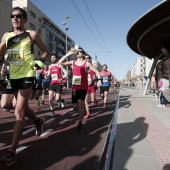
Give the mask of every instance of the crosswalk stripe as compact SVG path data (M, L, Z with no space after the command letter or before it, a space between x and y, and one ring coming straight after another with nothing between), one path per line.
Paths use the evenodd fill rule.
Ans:
M6 144L4 143L0 143L0 147L4 146Z
M56 119L54 118L52 118L50 119L46 121L45 120L45 124L52 122L52 121Z
M70 116L75 116L79 113L75 113Z
M59 124L63 124L69 120L67 119L62 120L64 121L59 122Z
M21 146L16 149L16 154L20 153L22 151L28 147L29 146Z
M66 112L64 112L59 115L64 115L68 113Z
M45 131L39 136L42 137L43 137L55 129L49 129Z
M37 128L33 127L23 132L22 135L25 135L32 131L36 129Z

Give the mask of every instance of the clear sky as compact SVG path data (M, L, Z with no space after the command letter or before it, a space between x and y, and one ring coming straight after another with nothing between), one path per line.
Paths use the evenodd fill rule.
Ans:
M96 55L99 62L102 64L106 63L108 66L110 71L115 75L117 79L122 80L127 72L135 62L139 56L128 47L126 40L127 34L130 28L136 20L149 10L162 1L158 0L96 0L31 0L31 2L37 6L46 15L59 27L65 32L65 28L62 24L63 21L65 21L66 16L70 16L67 25L69 28L68 34L75 42L86 50L96 50L96 52L88 52L92 57L94 59ZM113 52L98 52L101 50L113 50Z

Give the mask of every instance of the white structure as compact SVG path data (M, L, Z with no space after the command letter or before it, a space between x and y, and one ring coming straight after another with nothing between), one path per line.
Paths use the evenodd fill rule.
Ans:
M154 60L151 60L148 58L141 56L138 58L137 58L131 69L131 78L134 79L132 78L142 77L146 76L146 78L149 74L153 61Z
M38 32L47 48L50 53L55 53L59 55L59 57L65 55L66 51L66 34L51 20L37 7L30 1L28 0L16 0L8 1L2 0L4 1L0 1L0 8L1 6L0 15L0 22L4 24L1 24L0 34L1 38L4 33L12 30L12 28L10 16L10 12L12 8L18 6L25 9L27 13L28 19L28 20L26 24L26 29L34 30ZM75 43L71 38L67 36L67 44L68 50L72 47L74 47ZM34 46L34 54L35 58L39 58L41 55L41 53L38 47ZM50 62L50 58L48 58L47 62Z

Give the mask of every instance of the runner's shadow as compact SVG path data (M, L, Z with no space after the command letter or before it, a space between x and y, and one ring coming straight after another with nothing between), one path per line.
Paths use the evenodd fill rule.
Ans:
M125 166L128 160L132 155L132 154L134 151L132 148L133 145L142 140L146 137L147 132L148 128L148 124L144 122L145 118L144 117L140 117L136 119L135 118L134 122L124 123L118 124L117 127L117 132L115 150L114 155L115 155L113 163L113 169L116 170L124 170L125 168Z
M163 168L162 170L170 170L170 164L166 164Z

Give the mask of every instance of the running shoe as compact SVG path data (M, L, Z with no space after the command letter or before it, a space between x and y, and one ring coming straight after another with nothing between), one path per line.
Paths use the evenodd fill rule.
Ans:
M36 130L36 136L40 136L41 135L43 131L43 127L45 120L42 116L41 118L37 118L39 119L35 122Z
M15 155L16 153L14 149L10 148L9 148L5 156L0 157L0 162L5 164L6 165L11 166L15 161Z
M91 117L92 116L88 113L85 114L87 115L83 117L86 119L87 119Z
M51 110L50 117L54 117L55 116L55 112L53 110L52 112Z
M106 108L106 104L104 104L103 108Z
M83 132L83 127L82 123L78 123L77 130L78 133Z
M61 107L64 108L65 104L64 106L64 102L61 102Z
M8 112L10 112L10 109L3 109L3 111Z
M44 101L43 101L40 103L44 105Z

